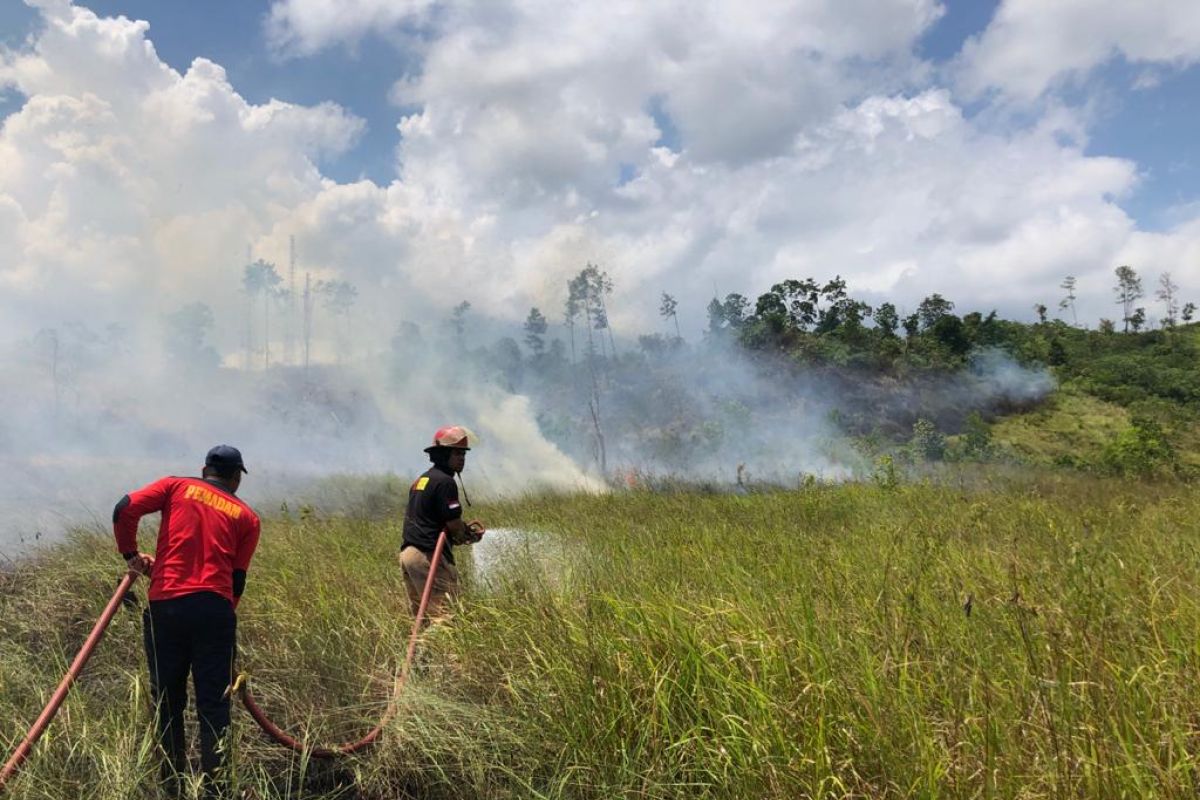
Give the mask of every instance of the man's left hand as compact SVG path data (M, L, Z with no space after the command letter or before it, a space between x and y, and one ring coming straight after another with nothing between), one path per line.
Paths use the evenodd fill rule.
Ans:
M139 552L135 555L127 559L126 563L130 571L140 575L148 576L152 569L154 561L153 557L147 554Z

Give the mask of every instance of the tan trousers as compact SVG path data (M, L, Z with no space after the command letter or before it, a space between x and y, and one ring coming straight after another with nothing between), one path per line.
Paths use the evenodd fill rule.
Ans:
M409 546L401 551L399 558L413 615L417 613L429 574L431 563L431 558L417 548ZM443 557L439 562L426 613L429 620L435 620L447 616L449 602L459 593L459 578L457 568Z

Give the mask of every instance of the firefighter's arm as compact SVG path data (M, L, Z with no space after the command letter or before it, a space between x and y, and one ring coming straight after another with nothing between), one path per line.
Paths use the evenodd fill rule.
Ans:
M151 484L123 497L114 508L112 517L117 548L125 559L130 570L143 574L148 574L153 563L153 558L149 555L138 551L136 538L138 523L143 515L160 511L165 507L169 491L169 479L164 479Z
M475 522L467 523L462 518L462 509L458 495L457 486L452 482L441 484L438 489L440 499L446 519L444 529L452 545L472 544L479 541L482 535L482 526Z
M460 517L446 521L445 530L448 538L451 544L458 545L468 543L466 538L467 532L466 524L463 519Z
M259 541L261 530L261 522L255 514L245 529L238 545L234 560L233 581L233 603L235 610L245 589L248 568Z
M475 544L481 540L486 529L480 521L476 520L466 522L460 517L446 523L446 533L453 545Z

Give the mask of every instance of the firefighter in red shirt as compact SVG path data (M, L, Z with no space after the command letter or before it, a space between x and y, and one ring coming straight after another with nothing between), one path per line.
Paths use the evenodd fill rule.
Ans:
M230 700L225 691L232 681L236 633L235 610L245 586L247 570L259 539L261 522L253 510L236 496L245 468L240 451L221 444L208 451L201 477L165 477L123 497L113 510L113 521L117 547L132 569L150 575L149 607L143 614L144 639L160 743L165 755L163 775L178 793L187 764L183 714L187 704L187 679L190 670L194 684L201 745L201 766L205 776L205 796L219 796L224 787L218 773L224 762L224 737L230 723ZM154 557L137 551L136 533L141 516L162 512Z

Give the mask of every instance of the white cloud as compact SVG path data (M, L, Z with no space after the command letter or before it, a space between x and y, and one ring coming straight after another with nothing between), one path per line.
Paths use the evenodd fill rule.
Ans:
M429 46L423 73L397 87L398 100L421 108L402 122L403 185L458 225L464 243L460 268L484 306L509 315L524 301L557 311L565 278L588 260L602 262L618 280L614 320L627 331L651 323L659 290L678 292L696 324L711 289L755 294L787 276L844 274L854 286L890 294L910 307L932 290L954 296L962 308L999 306L1008 313L1030 315L1033 302L1053 303L1065 274L1108 274L1112 255L1136 228L1118 204L1138 183L1138 167L1126 160L1085 156L1086 120L1072 110L1050 105L1033 127L990 132L986 116L967 121L946 90L911 87L927 75L908 50L937 10L906 6L907 24L892 19L890 38L822 46L812 27L838 28L810 5L789 6L788 25L772 14L780 7L739 6L743 24L721 17L705 6L601 9L582 4L558 4L538 15L514 2L500 27L463 13ZM664 109L680 132L681 152L659 148L654 106ZM842 61L856 48L896 67L902 79L884 80L863 60ZM1107 288L1099 281L1080 307L1107 314ZM631 182L616 186L622 164L637 174ZM858 10L846 5L845 29L868 30L847 24Z
M331 103L307 109L275 101L255 107L237 95L220 66L199 58L183 76L159 60L141 22L101 18L87 10L56 2L44 9L45 27L29 50L7 54L0 64L0 79L29 98L21 109L5 118L0 137L0 203L24 247L0 259L0 279L5 285L5 322L19 330L73 313L93 318L109 314L114 302L135 302L161 311L189 298L206 300L218 308L230 305L236 289L236 267L219 282L211 279L214 264L237 265L247 243L324 185L314 162L321 154L344 151L361 131L362 123ZM152 315L132 307L124 313L135 324Z
M437 0L283 0L273 5L266 20L268 41L276 51L291 56L310 55L334 43L354 44L370 31L389 32L404 25L422 23Z
M1133 3L1122 0L1003 0L987 29L965 45L961 54L961 80L964 88L974 95L995 87L1020 100L1033 100L1061 81L1082 76L1119 55L1129 62L1183 67L1200 62L1200 3L1172 0L1145 0Z
M439 26L426 45L422 70L397 85L397 100L417 108L400 122L400 178L391 184L339 184L320 175L318 159L351 147L363 124L335 105L248 104L218 65L200 58L182 76L158 60L143 25L55 3L35 46L4 58L0 75L30 99L0 130L0 228L17 246L0 255L7 325L20 330L70 310L101 316L128 297L146 298L134 319L157 325L157 314L194 299L218 309L227 354L238 347L238 269L249 241L259 254L286 265L288 235L296 235L304 268L352 280L361 290L355 325L385 342L400 316L438 317L463 298L485 313L516 321L535 303L556 317L566 278L590 259L616 277L615 324L628 333L654 325L658 292L673 291L694 328L713 289L754 295L785 277L844 275L858 290L913 306L925 292L940 291L966 308L999 306L1011 314L1052 299L1064 274L1081 276L1081 312L1108 313L1107 279L1115 255L1140 235L1117 203L1137 185L1136 164L1082 154L1086 128L1071 111L1053 107L1030 129L990 131L984 117L968 119L912 53L914 42L941 12L933 2L754 4L741 5L536 3L524 1L438 8L415 4L396 17L367 2L354 6L355 24L305 45L313 49L400 24L405 14L429 13ZM289 1L275 5L271 17L298 26L329 8ZM1184 258L1195 230L1184 220L1156 259ZM680 132L675 151L661 145L660 110ZM1190 291L1200 291L1185 265L1165 264Z

